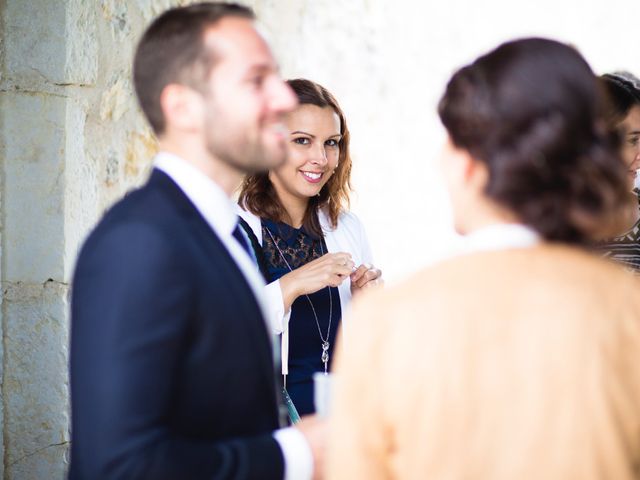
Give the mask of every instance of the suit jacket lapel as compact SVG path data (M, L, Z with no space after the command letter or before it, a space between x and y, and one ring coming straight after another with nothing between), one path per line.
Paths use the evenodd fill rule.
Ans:
M274 363L271 338L257 301L247 280L222 242L206 221L184 193L166 174L158 170L154 170L149 181L150 186L156 185L172 197L172 202L177 208L191 234L196 238L211 259L211 263L221 270L228 278L228 286L233 292L233 297L237 300L235 306L238 312L237 320L247 322L248 335L255 348L251 349L257 353L258 369L266 383L267 388L271 391L275 388L273 374ZM275 395L271 395L274 400L275 408Z

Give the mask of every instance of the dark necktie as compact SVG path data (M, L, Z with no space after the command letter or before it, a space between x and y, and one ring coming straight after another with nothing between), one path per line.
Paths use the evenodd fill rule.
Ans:
M240 224L236 224L236 225L232 233L233 236L247 253L253 260L253 256L249 245L246 238L243 234L241 230Z

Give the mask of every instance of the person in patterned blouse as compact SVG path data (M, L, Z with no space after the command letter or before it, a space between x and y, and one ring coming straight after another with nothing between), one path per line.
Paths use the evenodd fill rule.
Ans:
M300 106L286 117L288 153L285 163L267 173L250 175L244 181L239 197L241 212L256 258L267 284L265 291L267 316L274 333L280 335L283 384L297 412L289 415L294 422L297 415L307 415L315 412L313 375L318 372L328 373L331 369L337 332L341 325L342 314L356 292L378 285L382 282L380 269L375 268L366 233L358 217L348 210L352 162L349 151L350 137L345 115L334 96L324 87L308 79L294 79L287 82L297 97Z
M638 197L638 203L639 207L635 213L631 228L622 234L603 243L598 249L604 252L604 256L622 264L640 275L640 191L637 187L637 171L640 167L640 80L628 72L618 72L602 75L601 78L607 98L605 113L605 118L609 126L620 133L622 139L621 154L625 162L629 167L629 181L630 187Z

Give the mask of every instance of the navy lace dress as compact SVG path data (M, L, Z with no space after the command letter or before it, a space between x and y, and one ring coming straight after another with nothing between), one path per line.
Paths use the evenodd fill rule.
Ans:
M329 340L329 367L333 358L336 334L341 318L341 312L338 288L324 288L307 296L303 295L297 298L292 305L292 313L289 324L289 374L287 378L287 390L300 415L315 413L313 398L313 372L324 372L324 365L321 360L322 352L322 338ZM323 238L318 238L306 232L304 228L296 229L284 223L262 219L263 252L271 281L275 281L290 271L289 266L294 270L328 252Z

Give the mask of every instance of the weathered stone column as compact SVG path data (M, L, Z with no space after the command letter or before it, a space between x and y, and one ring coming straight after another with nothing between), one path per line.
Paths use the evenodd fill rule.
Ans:
M84 7L77 1L51 2L47 0L29 1L9 0L2 3L2 76L0 86L0 110L2 177L2 300L3 374L2 383L4 478L37 479L64 478L69 437L68 365L68 286L79 239L84 233L83 225L96 209L89 200L80 206L84 196L82 190L96 188L85 183L84 138L86 111L82 90L95 83L97 76L97 60L95 22L90 18L95 8Z
M180 0L56 0L5 0L0 2L0 263L1 386L2 432L0 473L6 479L63 479L67 472L70 435L68 365L70 283L79 246L103 211L124 192L145 180L157 144L136 105L131 82L130 66L137 39L149 20L173 4L188 3Z

